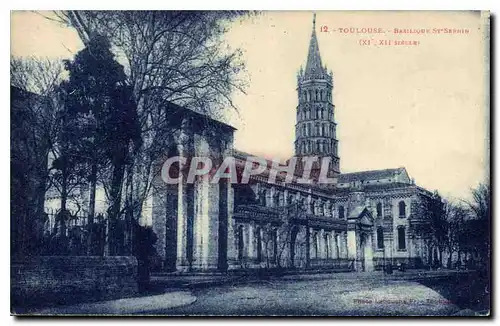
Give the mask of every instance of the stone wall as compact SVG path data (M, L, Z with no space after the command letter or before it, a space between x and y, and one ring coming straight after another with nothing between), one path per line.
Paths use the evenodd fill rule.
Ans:
M13 312L22 313L25 308L59 304L71 304L79 302L103 300L131 296L138 292L137 279L137 259L132 256L113 256L109 257L87 256L48 256L46 257L37 257L11 262L11 306Z

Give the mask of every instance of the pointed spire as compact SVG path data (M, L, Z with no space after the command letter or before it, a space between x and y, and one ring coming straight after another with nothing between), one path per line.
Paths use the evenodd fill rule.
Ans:
M315 75L323 72L323 69L319 49L316 33L316 13L314 13L313 18L313 27L309 47L307 60L305 72L305 75Z

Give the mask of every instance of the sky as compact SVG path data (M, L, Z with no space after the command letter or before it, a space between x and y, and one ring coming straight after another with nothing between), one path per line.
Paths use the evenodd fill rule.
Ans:
M333 101L335 105L341 172L347 172L400 167L404 166L417 184L450 198L467 197L470 191L489 174L488 136L489 110L487 105L488 81L484 17L478 12L347 12L317 11L316 27L322 61L334 75ZM294 128L297 102L296 75L301 65L305 66L312 27L312 12L274 12L273 11L235 21L226 36L227 43L233 48L242 48L250 84L245 94L234 94L233 101L239 109L239 114L230 114L227 119L238 129L235 134L235 148L257 155L285 159L293 155ZM44 18L34 12L14 12L11 17L11 54L18 56L45 56L53 58L71 58L82 46L75 31ZM443 28L468 29L469 34L393 34L393 29L439 29ZM340 33L340 28L369 28L382 28L383 34ZM418 46L392 45L396 41L418 41ZM378 46L380 40L393 42L390 46ZM327 26L329 32L319 32L323 26ZM368 46L361 43L368 39L373 42Z

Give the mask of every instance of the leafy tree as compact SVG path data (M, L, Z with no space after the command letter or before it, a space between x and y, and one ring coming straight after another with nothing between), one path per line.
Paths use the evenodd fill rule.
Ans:
M74 143L73 151L63 156L63 167L72 158L81 159L92 167L91 182L95 182L98 164L104 169L108 167L110 171L108 179L102 181L107 187L108 200L110 204L108 211L108 220L110 224L110 235L109 239L113 239L117 221L121 215L120 209L125 169L126 165L130 163L130 153L139 148L141 144L135 103L122 66L116 62L109 43L105 37L97 35L75 56L74 60L65 62L65 67L69 74L69 79L63 82L61 86L65 105L65 117L63 138L61 142L62 146L69 146ZM113 254L115 249L112 245L107 252Z

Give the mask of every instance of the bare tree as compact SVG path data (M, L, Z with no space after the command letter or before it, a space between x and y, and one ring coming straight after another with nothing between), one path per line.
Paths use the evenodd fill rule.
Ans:
M433 261L429 261L430 265L434 265L436 262L442 265L443 253L447 245L448 225L448 216L449 210L446 203L436 191L432 196L422 196L417 206L417 215L424 219L415 223L414 230L417 235L421 236L429 252L429 258L431 258L434 251L437 251L438 257Z
M478 220L490 220L490 213L491 205L490 207L491 197L490 188L489 184L481 183L479 186L471 191L472 195L472 200L468 201L464 201L472 211Z
M223 109L235 106L231 99L232 91L244 91L245 84L238 76L243 67L240 51L228 49L221 36L227 31L227 21L241 15L241 12L147 11L63 11L55 13L59 21L75 28L85 44L95 35L104 35L111 41L118 56L122 58L138 109L143 146L134 158L134 164L129 166L126 179L127 203L132 206L136 217L141 215L143 202L150 196L154 178L160 173L156 162L165 155L164 151L171 139L170 135L176 131L168 127L168 118L162 109L170 102L219 118Z
M57 87L63 76L62 61L34 57L26 58L11 57L10 67L11 79L11 163L12 176L11 189L12 216L13 246L13 253L21 255L27 255L38 252L40 248L39 244L40 228L43 228L43 214L45 194L50 181L48 167L48 152L55 150L55 141L58 131L57 116L60 109L56 94Z
M453 254L457 252L457 266L459 266L461 261L461 252L463 252L465 248L464 247L465 223L468 218L469 214L466 208L462 205L449 203L448 208L449 211L447 225L447 234L446 238L447 242L447 248L448 254L447 267L452 269L453 258Z
M467 221L467 234L468 232L467 242L468 246L476 256L481 268L489 271L489 264L491 252L491 240L490 236L491 228L490 222L491 214L491 195L489 183L481 183L478 187L472 190L472 200L467 201L463 201L470 210L473 217Z

